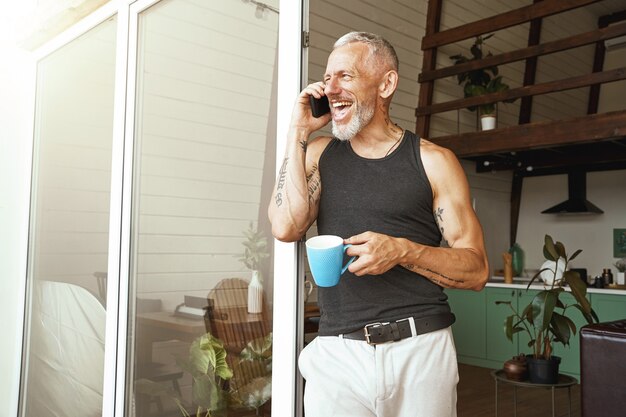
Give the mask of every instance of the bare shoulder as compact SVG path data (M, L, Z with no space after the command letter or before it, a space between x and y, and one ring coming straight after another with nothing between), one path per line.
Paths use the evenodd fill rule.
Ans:
M326 136L319 136L309 140L306 145L307 163L317 164L322 154L332 139L332 137Z
M423 165L428 176L431 180L439 176L448 176L451 174L459 173L462 168L455 154L447 148L438 145L426 139L421 138L420 141L420 152Z

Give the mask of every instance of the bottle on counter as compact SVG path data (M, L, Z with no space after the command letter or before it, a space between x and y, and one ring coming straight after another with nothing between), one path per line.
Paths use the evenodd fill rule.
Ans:
M521 276L524 270L524 250L520 247L518 243L514 243L509 250L509 252L512 256L512 268L514 276Z
M611 272L610 268L604 268L603 270L602 277L605 285L609 285L613 284L613 279L612 270Z

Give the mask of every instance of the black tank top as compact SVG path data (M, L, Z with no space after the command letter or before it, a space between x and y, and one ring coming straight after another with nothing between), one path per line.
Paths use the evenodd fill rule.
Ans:
M380 159L369 159L361 157L354 152L349 142L333 139L321 155L319 165L322 189L317 225L319 234L333 234L345 238L367 231L377 232L396 237L402 237L421 244L439 247L441 235L434 218L432 203L432 190L421 162L419 138L413 133L406 131L398 148L388 156ZM318 288L318 301L321 312L319 335L335 335L354 331L369 323L396 320L412 316L416 318L451 312L442 288L423 277L400 266L396 266L384 274L358 277L347 271L343 274L337 287Z

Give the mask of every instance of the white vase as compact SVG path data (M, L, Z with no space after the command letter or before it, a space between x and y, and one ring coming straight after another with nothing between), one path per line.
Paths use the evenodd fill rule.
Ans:
M626 278L625 276L626 272L617 272L616 280L616 284L619 285L625 285L626 283Z
M490 130L495 129L496 121L496 117L493 115L485 114L487 115L481 115L480 119L481 123L481 128L483 131L486 130Z
M248 313L255 314L262 312L263 298L263 287L260 276L260 272L254 269L248 288Z

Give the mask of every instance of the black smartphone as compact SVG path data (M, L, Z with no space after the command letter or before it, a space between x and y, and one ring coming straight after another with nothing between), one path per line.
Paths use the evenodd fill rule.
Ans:
M317 118L318 118L327 113L330 112L330 108L329 103L327 96L322 96L319 100L312 95L309 96L310 101L310 105L312 110L312 115Z

